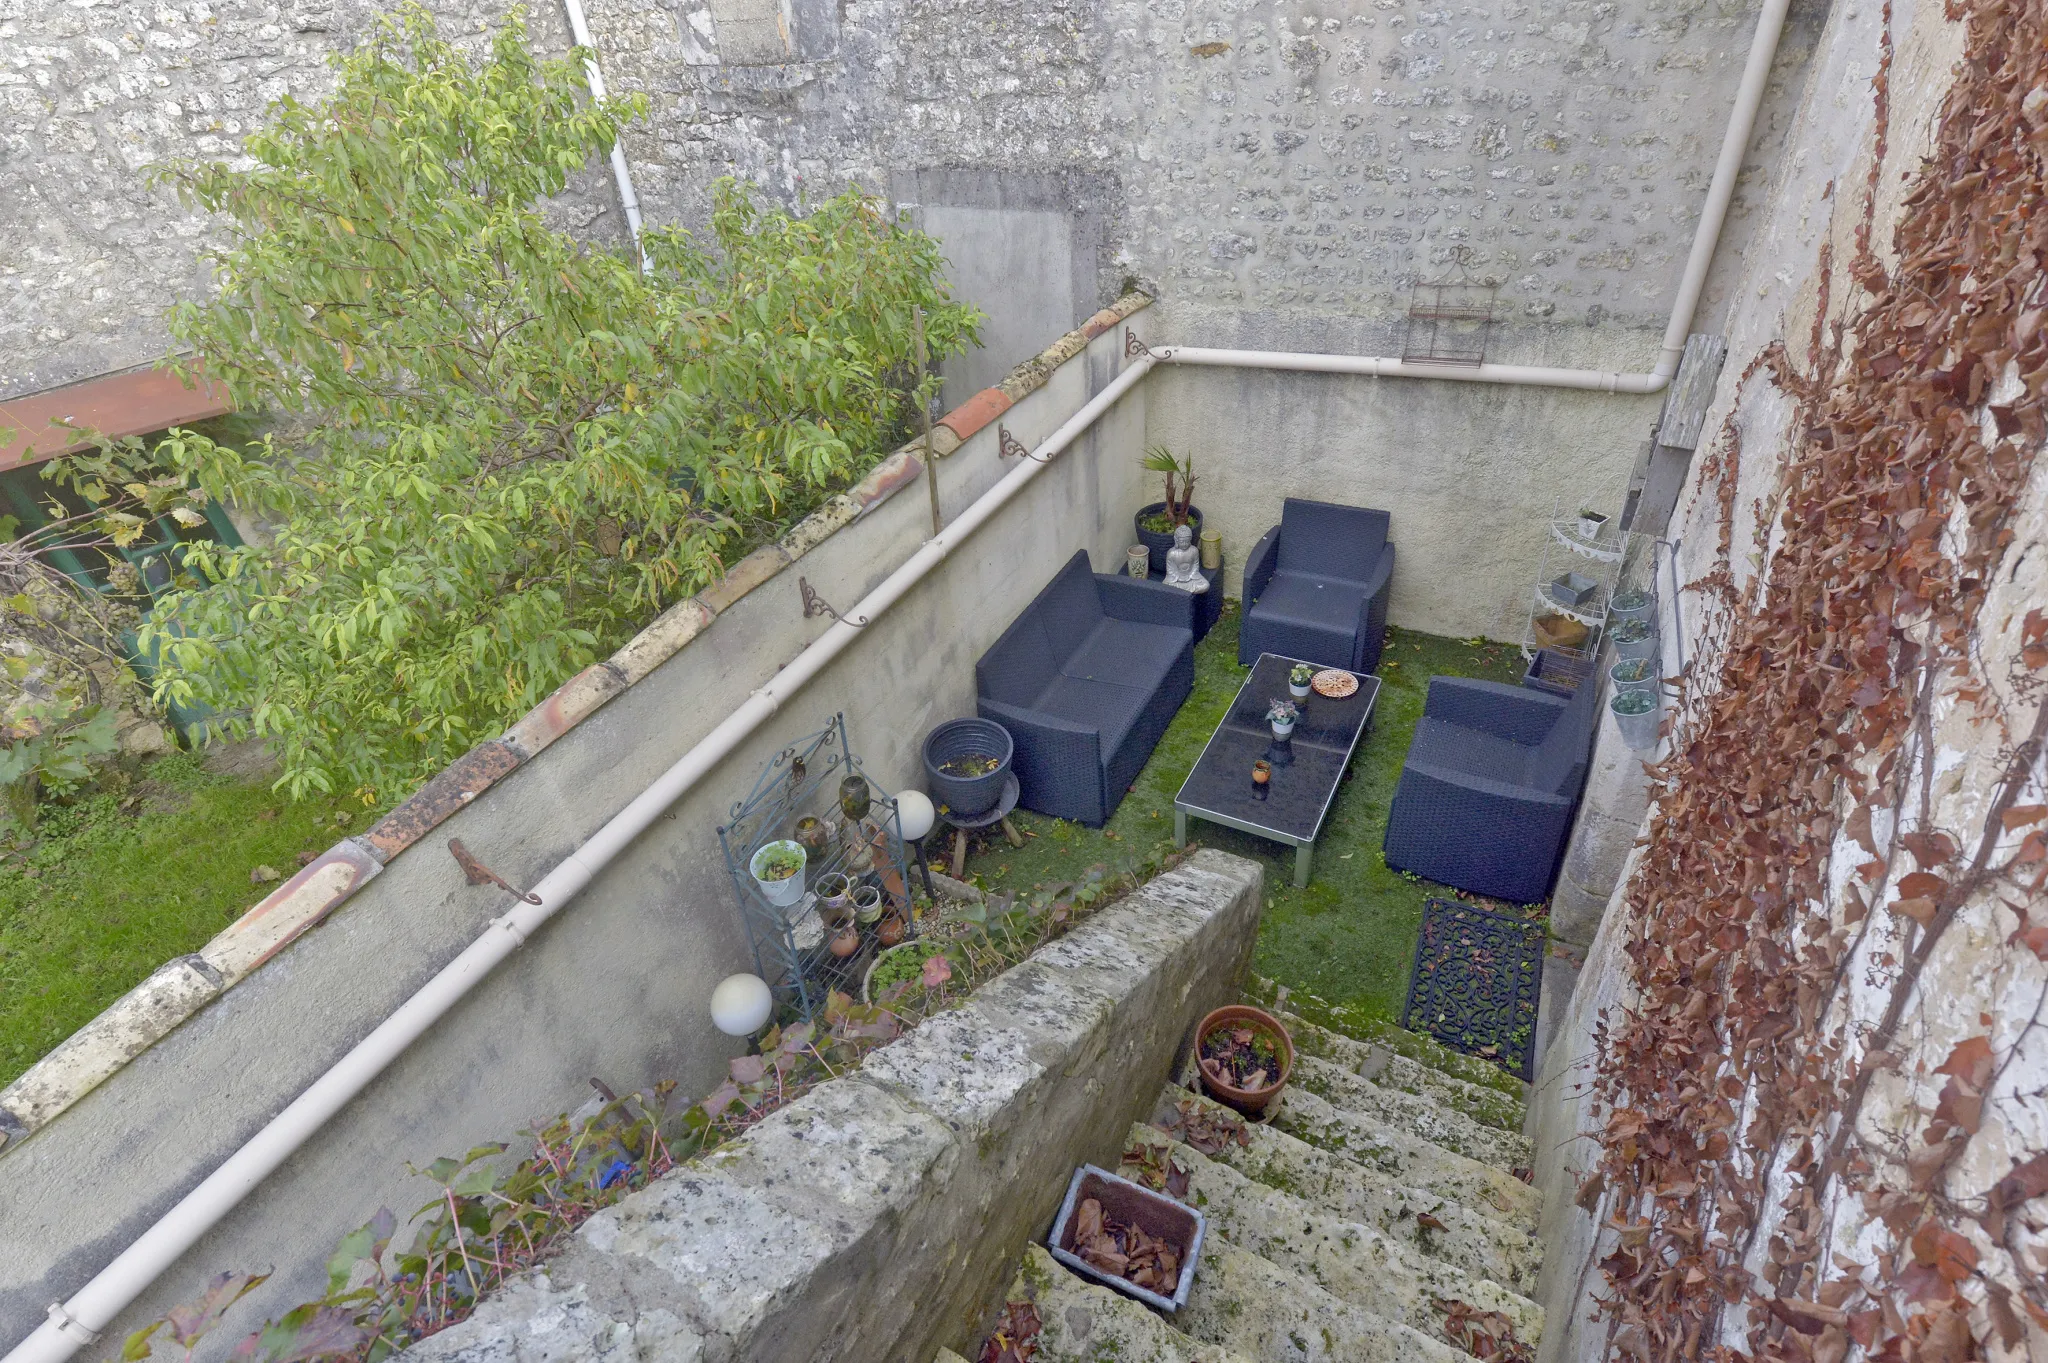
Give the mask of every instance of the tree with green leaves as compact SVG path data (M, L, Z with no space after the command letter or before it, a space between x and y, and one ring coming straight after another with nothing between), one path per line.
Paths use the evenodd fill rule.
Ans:
M793 216L729 181L717 185L708 234L649 231L644 274L631 254L551 230L542 210L643 111L641 98L588 99L578 50L560 62L534 58L516 12L474 63L440 37L423 8L406 6L339 65L337 89L315 105L282 100L239 164L185 164L160 174L226 228L213 300L179 305L171 327L244 411L268 410L302 434L237 446L175 431L152 451L167 471L227 504L260 509L277 527L264 545L188 547L186 586L159 600L142 633L164 699L212 708L227 733L264 737L281 759L283 787L389 800L510 722L672 602L713 581L731 557L857 477L911 428L913 310L922 307L931 353L942 357L975 342L978 313L948 295L937 245L855 191Z

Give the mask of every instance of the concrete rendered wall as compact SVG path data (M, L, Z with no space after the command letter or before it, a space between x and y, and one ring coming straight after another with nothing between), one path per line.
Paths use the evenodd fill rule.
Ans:
M1859 6L1833 11L1774 187L1740 267L1727 363L1705 428L1711 436L1729 418L1740 435L1729 565L1740 593L1764 567L1787 446L1790 403L1761 373L1738 390L1740 374L1763 348L1782 339L1799 371L1809 372L1808 340L1822 295L1823 245L1832 245L1836 315L1849 288L1844 273L1874 148L1872 83L1887 17L1898 53L1889 69L1891 167L1909 167L1925 146L1961 50L1962 29L1929 0L1903 0L1887 9ZM2048 1079L2048 1052L2027 1017L2044 986L2043 963L2008 944L2015 919L1988 889L1967 904L1929 962L1889 1075L1874 1085L1858 1129L1900 1141L1917 1138L1941 1080L1933 1073L1961 1038L1987 1032L2002 1067L1986 1099L1984 1128L1948 1175L1945 1193L1971 1207L2016 1161L2048 1145L2048 1125L2032 1096ZM1610 1290L1597 1265L1613 1237L1572 1199L1599 1154L1588 1133L1600 1125L1588 1096L1596 1059L1595 1028L1636 1000L1623 947L1638 927L1624 907L1639 848L1614 893L1536 1082L1530 1117L1546 1204L1542 1232L1546 1253L1539 1296L1547 1312L1543 1363L1606 1358L1607 1326L1589 1320L1594 1297ZM2014 536L1982 611L1976 649L1986 676L2018 676L2019 621L2048 593L2048 461L2038 455L2011 521ZM1943 706L1926 738L1904 744L1900 757L1932 773L1931 825L1976 829L2006 759L2006 743L1994 725L1976 725L1959 704ZM1695 582L1714 568L1720 489L1696 465L1672 526L1682 581ZM1878 930L1842 967L1847 1016L1875 1018L1896 975L1897 933ZM1721 646L1720 619L1705 591L1686 590L1679 599L1693 684L1713 685ZM1899 1249L1868 1207L1844 1198L1820 1254L1867 1264L1878 1250ZM1887 172L1879 192L1870 241L1887 256L1911 176ZM1838 897L1823 907L1834 925L1849 921L1839 891L1866 854L1839 832L1829 856ZM1990 1281L2007 1273L2003 1250L1967 1224ZM1771 1210L1756 1241L1762 1247L1786 1190L1776 1182L1757 1202ZM1990 1357L2026 1358L2025 1347ZM1986 400L2011 400L2003 385ZM2038 777L2026 800L2041 799ZM2025 1253L2041 1252L2029 1233Z
M667 1077L698 1093L714 1087L735 1044L711 1030L705 1008L716 980L752 966L714 830L775 750L844 711L853 743L875 779L895 789L921 783L917 744L935 722L973 712L973 661L1076 548L1107 569L1122 556L1145 420L1141 385L691 795L175 1267L109 1330L112 1339L196 1293L212 1273L276 1266L246 1313L260 1319L316 1292L333 1242L383 1204L408 1215L428 1194L404 1169L515 1131L584 1101L593 1075L623 1091ZM503 910L501 891L468 886L444 844L453 836L515 884L533 883L830 623L801 618L797 572L837 606L851 606L931 534L925 488L910 484L718 616L704 635L456 814L275 959L131 1062L46 1128L8 1150L0 1192L0 1339L14 1341L42 1320L47 1303L70 1294ZM1119 325L1001 417L1027 445L1042 440L1122 368ZM991 423L939 464L942 500L949 519L1009 470Z

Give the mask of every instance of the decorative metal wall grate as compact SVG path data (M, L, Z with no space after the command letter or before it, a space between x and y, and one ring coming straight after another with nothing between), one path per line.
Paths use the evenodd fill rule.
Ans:
M1427 900L1401 1025L1458 1050L1490 1061L1527 1082L1533 1080L1533 1056L1546 934L1544 924L1441 898Z
M1438 280L1418 280L1412 290L1403 362L1471 366L1484 364L1496 311L1498 283L1474 277L1469 271L1471 248L1460 245L1454 249L1452 273Z

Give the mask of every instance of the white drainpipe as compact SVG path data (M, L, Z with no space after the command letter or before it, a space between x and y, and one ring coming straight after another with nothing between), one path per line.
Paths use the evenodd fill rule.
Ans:
M622 145L615 141L610 152L610 161L617 190L642 273L646 268L646 258L642 241L642 216ZM595 53L596 49L580 0L563 0L574 44ZM606 98L606 87L597 62L594 57L585 62L587 84L594 101Z
M515 902L512 908L65 1303L50 1306L50 1318L6 1356L4 1363L59 1363L87 1344L156 1279L544 923L556 914L620 853L861 635L861 626L838 621L530 890L540 903ZM879 618L1010 500L1152 368L1154 359L1142 355L1035 450L848 612L847 619L865 623Z
M1161 361L1184 364L1559 387L1634 394L1657 393L1675 376L1733 192L1784 24L1789 0L1765 0L1690 252L1679 284L1658 361L1648 374L1493 364L1466 366L1405 362L1397 358L1217 349L1178 346L1154 348Z
M623 850L860 635L859 627L841 621L832 626L533 888L539 904L517 904L66 1302L51 1304L48 1319L0 1363L59 1363L99 1337L97 1333L536 930L563 907ZM1675 374L1760 101L1790 0L1766 0L1657 364L1648 375L1488 364L1470 368L1410 364L1383 358L1163 347L1140 357L1007 475L847 613L861 623L879 618L1159 362L1301 370L1648 393L1662 390ZM621 150L611 155L629 225L638 244L641 221ZM591 46L579 0L564 0L577 44ZM603 98L602 78L592 62L587 70L593 96Z

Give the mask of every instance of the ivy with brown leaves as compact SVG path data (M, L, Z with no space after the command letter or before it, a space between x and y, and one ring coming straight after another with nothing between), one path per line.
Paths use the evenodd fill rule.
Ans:
M1633 1359L1776 1359L1841 1363L1855 1345L1865 1359L1957 1363L2024 1340L2026 1316L2048 1329L2048 1288L2010 1239L2026 1202L2048 1191L2048 1154L2020 1160L1986 1198L1951 1196L1945 1176L1983 1123L1988 1094L2017 1049L1977 1035L1951 1048L1937 1105L1915 1132L1875 1132L1861 1121L1874 1081L1900 1063L1903 1030L1934 952L1960 914L1995 897L2021 924L2003 949L2048 958L2048 923L2035 928L2025 909L2048 875L2042 805L2027 803L2048 731L2048 616L2028 614L2019 659L1994 676L1976 644L1987 588L2013 541L2012 512L2048 428L2048 300L2048 6L1974 0L1948 9L1968 35L1928 153L1904 202L1889 268L1870 243L1887 148L1890 36L1876 82L1879 134L1846 283L1823 252L1821 301L1802 367L1781 344L1763 352L1737 389L1765 373L1794 403L1782 482L1757 522L1772 547L1741 592L1730 564L1738 455L1731 424L1701 473L1720 510L1719 564L1692 587L1715 597L1713 672L1688 682L1673 748L1660 767L1647 845L1627 895L1633 1004L1603 1022L1597 1034L1601 1161L1578 1200L1603 1219L1609 1352ZM1996 749L2000 768L1980 827L1939 827L1932 784L1935 718L1963 711ZM1837 1252L1836 1222L1859 1204L1891 1237L1858 1261ZM2003 1266L1982 1262L1973 1225L2006 1250ZM1830 866L1849 849L1848 885L1831 889ZM1851 1018L1850 990L1879 1005Z

